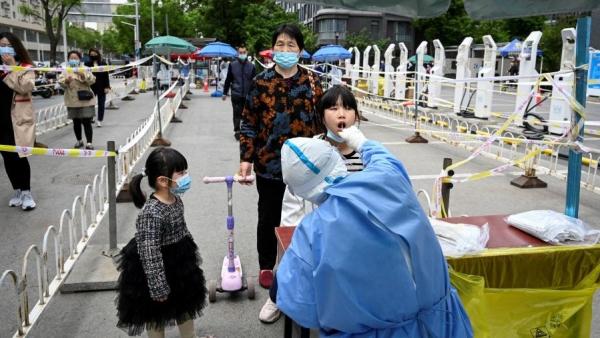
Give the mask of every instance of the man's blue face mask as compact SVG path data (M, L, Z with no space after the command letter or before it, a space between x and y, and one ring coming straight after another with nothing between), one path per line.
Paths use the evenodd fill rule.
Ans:
M239 54L238 57L239 60L242 61L242 62L247 60L247 54Z
M299 60L299 57L298 53L290 52L274 52L273 54L273 58L274 62L282 68L287 69L291 68L297 64Z

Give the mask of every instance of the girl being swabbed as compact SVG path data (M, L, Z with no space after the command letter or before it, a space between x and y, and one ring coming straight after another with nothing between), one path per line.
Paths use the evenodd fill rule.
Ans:
M318 129L326 132L314 137L326 141L341 154L349 173L358 172L363 169L363 164L359 153L348 146L339 134L344 128L348 128L359 122L359 113L356 99L351 91L343 85L335 85L326 91L316 106ZM288 187L284 195L281 216L281 226L293 226L298 225L306 213L313 209L314 205L291 193ZM278 320L280 316L280 312L275 302L277 286L275 279L270 290L270 296L261 309L259 316L260 321L264 323L272 323Z

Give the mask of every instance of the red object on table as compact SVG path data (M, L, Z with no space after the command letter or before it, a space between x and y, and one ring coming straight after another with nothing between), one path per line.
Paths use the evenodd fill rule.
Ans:
M166 94L165 97L166 98L174 98L176 95L176 93L172 92L170 92Z

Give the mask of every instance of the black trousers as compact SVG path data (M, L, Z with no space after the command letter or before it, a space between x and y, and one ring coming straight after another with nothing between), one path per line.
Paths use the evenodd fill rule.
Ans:
M256 176L256 183L259 196L258 204L257 246L259 258L259 265L261 270L269 270L274 268L276 262L277 250L277 244L274 229L280 225L282 202L286 185L280 180L274 180Z
M7 152L0 152L3 158L5 170L13 188L13 189L30 190L30 181L31 171L29 163L26 157L21 158L17 153ZM7 145L15 145L15 141L12 123L5 120L4 119L0 125L0 144Z
M73 120L73 125L76 138L78 141L82 140L82 136L81 127L83 125L84 130L87 143L91 143L92 141L93 132L92 123L92 119L90 118L84 118L82 119L76 118L74 119Z
M240 132L240 125L241 117L245 102L245 98L243 97L232 96L231 99L233 110L233 116L234 134L239 134Z
M103 88L96 95L97 99L98 107L97 115L98 121L102 122L104 117L105 109L106 95Z

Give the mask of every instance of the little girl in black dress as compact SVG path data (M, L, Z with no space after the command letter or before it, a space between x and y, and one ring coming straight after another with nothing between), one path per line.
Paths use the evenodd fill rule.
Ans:
M193 319L201 315L205 305L206 295L205 278L199 266L201 261L198 251L184 220L184 207L180 197L190 186L191 180L187 172L187 161L179 152L171 148L157 148L149 156L146 162L145 173L134 176L130 184L131 193L136 206L142 209L137 219L135 237L122 250L118 260L118 268L121 272L118 285L117 307L119 320L117 326L127 331L129 335L140 335L146 328L149 337L164 337L164 330L166 326L177 324L182 337L195 337ZM147 200L139 187L143 176L147 176L149 184L155 191Z

